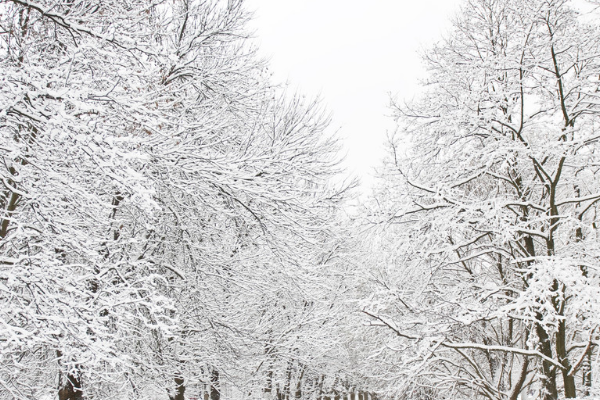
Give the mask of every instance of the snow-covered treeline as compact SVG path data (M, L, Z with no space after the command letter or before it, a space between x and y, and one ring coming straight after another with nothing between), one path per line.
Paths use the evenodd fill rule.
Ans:
M338 170L337 141L325 131L328 120L319 105L271 86L264 64L256 58L246 40L245 23L248 17L239 0L12 0L0 2L0 386L0 399L106 399L165 398L180 400L207 390L213 400L218 399L220 382L235 386L238 393L314 394L348 381L340 363L349 353L336 333L343 315L338 301L345 277L340 255L348 250L337 216L346 188L330 182Z
M422 55L429 75L417 100L392 104L399 127L389 140L389 153L372 196L346 217L349 185L339 183L339 141L327 130L328 116L318 104L273 85L265 63L256 57L245 27L249 17L241 0L4 0L0 8L0 399L169 399L238 397L284 399L397 398L407 400L470 399L504 400L590 398L600 395L600 226L600 17L598 0L466 0L447 37Z

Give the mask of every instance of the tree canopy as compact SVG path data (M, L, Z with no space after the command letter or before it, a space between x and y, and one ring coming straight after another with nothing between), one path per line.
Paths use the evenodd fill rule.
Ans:
M399 129L390 142L390 157L372 216L386 240L379 240L377 251L382 253L373 286L376 296L364 307L373 324L385 326L394 334L393 345L401 355L385 352L385 357L397 361L391 373L403 377L408 398L482 398L515 400L529 393L542 400L591 394L597 335L598 291L598 148L599 30L571 1L470 0L455 20L453 33L423 55L429 75L420 98L409 104L394 103Z
M247 34L248 14L242 0L4 0L0 8L0 399L148 399L225 398L319 399L433 399L548 400L598 397L598 340L600 334L599 155L600 28L597 2L582 0L466 0L449 35L422 55L429 74L416 101L391 104L398 126L388 143L388 156L379 173L379 184L368 200L351 209L352 185L341 178L339 138L328 129L329 117L323 106L272 82L266 62L258 58Z
M339 204L347 188L330 180L339 172L338 142L326 129L329 119L320 106L272 85L265 67L247 41L245 26L248 16L240 1L98 1L80 0L44 1L15 0L0 3L2 90L0 120L1 180L0 354L0 398L15 399L54 397L61 399L167 397L178 400L203 391L218 399L223 381L244 393L271 390L284 393L319 390L315 380L339 371L323 364L325 344L334 352L338 347L333 328L336 307L329 282L321 278L341 268L339 258L330 253L345 246L338 235Z

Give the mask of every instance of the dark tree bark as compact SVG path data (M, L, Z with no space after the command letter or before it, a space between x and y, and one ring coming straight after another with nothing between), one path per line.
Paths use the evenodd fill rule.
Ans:
M570 374L571 370L571 365L568 357L566 345L567 336L566 323L564 319L559 321L557 334L556 335L556 351L559 361L563 367L562 372L564 388L564 393L566 398L576 398L576 388L574 375ZM559 315L564 315L564 306L565 300L560 300L558 306L558 310ZM564 287L562 291L564 297Z
M170 400L185 400L184 394L186 389L184 384L184 380L183 377L176 377L175 379L176 387L176 391L174 395L169 396Z
M211 381L210 388L210 400L220 400L220 386L219 379L220 379L218 370L214 369L211 370L210 383Z
M58 393L58 400L74 400L83 399L83 393L82 389L81 380L77 377L71 374L61 375L61 384Z
M81 381L72 375L68 374L66 376L65 382L58 392L58 400L72 400L83 399L83 393L81 389Z
M556 372L555 367L550 361L542 360L542 374L541 381L543 393L540 400L558 400L558 393L556 383ZM550 338L544 327L540 323L536 323L536 331L539 341L540 352L545 356L552 359L552 351ZM542 317L539 313L537 318L541 320Z
M61 373L59 377L58 400L74 400L83 399L82 382L80 378L74 374L69 372L65 374ZM63 355L62 352L57 350L56 353L60 363Z

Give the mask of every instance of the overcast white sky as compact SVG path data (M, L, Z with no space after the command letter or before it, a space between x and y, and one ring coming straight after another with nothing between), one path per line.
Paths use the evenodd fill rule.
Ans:
M424 76L421 62L417 52L439 40L449 28L451 18L458 10L460 0L247 0L247 7L256 13L252 26L262 55L270 59L270 66L276 80L289 83L291 88L309 96L320 95L324 103L333 114L332 128L337 129L345 142L348 168L361 178L364 185L369 186L373 168L377 166L383 156L383 145L387 132L395 127L388 108L390 93L400 98L411 98L416 93L419 78Z

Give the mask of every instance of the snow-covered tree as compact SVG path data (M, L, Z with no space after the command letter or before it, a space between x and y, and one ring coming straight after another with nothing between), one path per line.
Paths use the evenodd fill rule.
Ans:
M397 135L391 141L390 159L382 177L383 184L368 217L378 224L381 235L373 246L379 253L378 267L372 273L373 296L364 304L372 324L386 327L395 334L393 340L378 331L373 340L380 343L379 355L391 373L404 377L403 393L406 398L479 398L515 400L529 391L541 399L572 398L592 393L596 387L594 371L599 305L597 205L598 199L598 143L600 36L588 3L563 0L470 0L464 5L449 37L426 53L424 58L429 74L421 98L410 104L395 104L399 126Z
M264 389L270 379L291 394L291 383L300 388L304 365L319 371L332 318L334 292L323 279L342 264L332 254L338 245L336 213L344 191L328 182L337 170L336 142L325 130L328 121L319 106L271 87L266 72L244 39L247 16L240 1L101 1L79 0L47 1L11 0L0 4L1 45L0 150L2 155L0 305L0 398L19 399L58 395L59 399L165 396L182 400L188 387L212 386L211 396L218 399L221 380L247 390ZM323 334L315 348L315 331ZM299 371L292 381L289 371Z
M148 11L147 2L6 2L2 4L1 60L3 73L1 88L2 208L1 330L2 356L0 382L8 398L39 398L44 391L59 387L59 398L80 398L83 384L90 392L129 370L132 358L123 353L123 343L138 332L138 326L154 324L168 335L172 306L159 292L162 278L159 270L140 255L153 249L145 236L156 217L157 207L151 181L139 172L148 157L139 150L146 135L139 121L135 103L141 101L137 94L147 89L139 57L144 57L144 42L151 33L138 30L139 17ZM134 47L134 34L139 37L140 48Z

